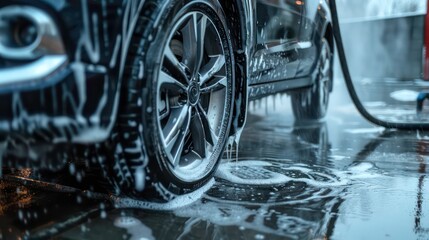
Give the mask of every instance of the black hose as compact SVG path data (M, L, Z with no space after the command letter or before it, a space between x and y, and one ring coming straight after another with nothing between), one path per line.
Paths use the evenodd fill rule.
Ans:
M337 9L335 0L330 0L329 4L331 11L332 18L333 24L333 33L336 45L341 68L345 79L346 85L352 100L360 113L369 121L375 124L388 128L392 128L413 130L418 129L422 130L429 129L429 123L393 123L384 121L376 118L367 111L359 99L355 89L353 83L349 70L347 60L345 54L340 28Z

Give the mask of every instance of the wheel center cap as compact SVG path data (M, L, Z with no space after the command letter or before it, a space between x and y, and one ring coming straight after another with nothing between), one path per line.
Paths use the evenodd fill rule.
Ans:
M198 82L196 81L192 81L192 82L188 88L188 100L190 105L194 106L198 103L200 96L200 87Z

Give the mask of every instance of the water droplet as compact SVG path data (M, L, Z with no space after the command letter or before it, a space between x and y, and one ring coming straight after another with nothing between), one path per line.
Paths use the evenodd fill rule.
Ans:
M102 210L104 211L101 211L100 216L100 218L104 219L108 216L107 215L106 211Z
M260 240L265 239L265 236L261 234L256 234L255 236L255 240L256 239Z

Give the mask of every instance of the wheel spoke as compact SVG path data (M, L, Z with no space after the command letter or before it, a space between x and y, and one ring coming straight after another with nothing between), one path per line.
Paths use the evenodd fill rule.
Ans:
M173 75L178 77L183 82L188 82L188 78L186 74L185 66L183 66L174 54L170 47L170 46L167 45L165 50L164 51L164 65Z
M199 104L197 108L198 112L199 113L202 125L203 126L206 139L207 142L214 146L214 145L218 140L218 138L211 128L209 120L206 113L200 104Z
M195 75L198 71L200 67L203 58L204 48L204 42L205 32L207 25L207 17L198 13L194 13L190 18L185 26L182 30L184 50L185 48L184 54L184 64L189 67L190 71ZM201 19L197 18L201 15Z
M197 42L196 46L197 48L196 63L193 74L196 75L201 66L202 60L203 62L204 45L205 37L205 33L207 25L207 17L203 15L198 23L198 24L196 36L197 36ZM197 14L194 14L194 21L196 22L198 21L197 16Z
M160 71L160 74L158 80L158 86L160 87L162 86L166 88L167 89L181 93L187 92L186 91L186 86L176 79L167 73L163 71Z
M203 88L201 88L201 93L204 94L210 93L216 91L218 91L222 89L226 88L227 84L227 78L225 77L217 77L215 82Z
M327 75L331 68L330 63L330 58L326 58L328 59L325 59L322 67L322 72L325 74L323 75Z
M187 107L183 107L180 113L180 120L182 120L182 124L176 124L173 126L177 126L173 129L179 131L174 135L172 134L171 140L167 143L167 137L165 138L166 146L167 151L171 153L172 159L170 159L172 165L175 167L179 165L183 150L185 143L186 137L188 134L190 126L191 120L191 108ZM172 130L171 133L173 133L174 132Z
M187 23L181 30L183 38L183 46L185 50L183 56L183 63L190 68L191 72L193 70L192 68L194 64L194 61L196 57L196 50L195 46L196 40L196 27L192 16L190 21L189 19Z
M162 120L166 118L170 113L170 106L168 98L169 98L168 93L166 93L166 99L163 100L159 99L158 100L158 105L159 119Z
M168 121L164 128L163 127L164 142L166 146L170 146L175 138L184 126L186 127L188 120L189 117L190 119L189 112L189 107L186 105L180 108L172 108L171 111Z
M202 158L205 158L206 154L206 140L205 131L201 117L199 111L198 111L192 116L191 125L190 132L191 132L194 149L197 154Z
M214 56L210 56L210 60L206 65L201 68L200 75L200 85L203 85L208 81L225 66L225 56L223 55L216 55Z

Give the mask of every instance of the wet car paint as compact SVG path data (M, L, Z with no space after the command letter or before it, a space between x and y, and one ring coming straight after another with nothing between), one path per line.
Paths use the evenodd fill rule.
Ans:
M294 123L289 107L285 102L288 97L280 95L250 103L251 112L239 146L238 159L231 152L231 159L225 159L218 171L213 186L192 202L184 202L184 206L162 211L149 209L150 204L140 204L147 209L120 205L108 194L100 192L87 173L80 183L74 175L67 176L69 169L63 173L44 177L62 185L24 180L32 173L24 171L18 172L22 178L5 173L6 178L0 184L0 239L8 239L19 236L47 237L59 239L91 239L103 237L118 239L279 239L426 239L429 235L429 219L426 213L429 206L427 199L427 164L429 160L429 133L424 132L387 130L369 125L357 113L340 86L336 85L331 108L325 122L309 123Z

